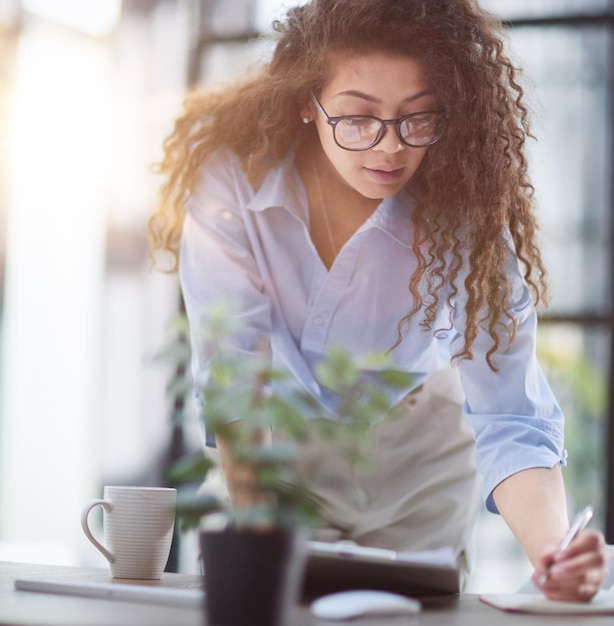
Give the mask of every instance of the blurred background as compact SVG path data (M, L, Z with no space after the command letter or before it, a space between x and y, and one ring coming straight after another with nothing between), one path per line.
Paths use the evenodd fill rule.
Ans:
M229 79L270 54L270 23L291 0L47 0L0 0L0 560L106 566L81 532L78 518L85 501L100 496L104 484L162 485L168 459L199 443L193 419L180 426L174 420L174 400L165 390L174 373L172 364L154 358L170 338L169 324L180 308L176 276L152 271L147 255L146 224L161 182L150 170L179 111L187 86ZM551 306L542 316L539 344L541 361L567 415L566 434L570 465L565 470L571 509L592 503L597 508L596 522L614 543L614 498L608 498L612 481L612 383L614 262L611 251L613 202L613 0L482 0L481 5L506 20L510 55L526 70L522 80L533 112L535 141L530 142L531 169L540 208L541 240L550 274ZM479 529L479 564L470 591L514 591L530 575L530 567L500 518L485 513ZM183 572L196 571L196 550L187 539L172 557L171 566Z

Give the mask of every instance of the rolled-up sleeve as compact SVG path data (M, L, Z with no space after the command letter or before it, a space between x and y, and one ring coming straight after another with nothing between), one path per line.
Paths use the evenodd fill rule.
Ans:
M475 432L476 448L476 465L483 478L484 497L487 509L494 513L498 512L492 493L496 486L511 475L527 469L539 467L549 468L567 462L564 447L564 416L536 358L536 341L537 315L527 286L519 272L517 261L513 257L509 262L512 290L510 312L517 324L516 336L509 349L505 340L500 350L492 356L497 371L493 371L485 361L484 356L493 343L485 330L479 334L473 346L474 358L458 363L465 396L464 414ZM460 331L451 345L453 351L459 350L463 342Z

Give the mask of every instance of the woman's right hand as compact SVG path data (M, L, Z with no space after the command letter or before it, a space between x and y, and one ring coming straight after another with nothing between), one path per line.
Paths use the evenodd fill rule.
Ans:
M550 600L581 602L588 602L596 595L609 572L609 553L602 533L594 529L587 529L578 535L565 550L559 551L556 546L543 552L540 561L541 568L538 568L533 576L533 582Z

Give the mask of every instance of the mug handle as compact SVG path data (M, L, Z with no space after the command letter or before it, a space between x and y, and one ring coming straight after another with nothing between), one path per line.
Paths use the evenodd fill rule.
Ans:
M81 525L84 533L89 540L102 554L111 564L115 561L115 556L96 539L89 528L88 519L89 513L94 507L100 505L106 511L111 513L113 506L109 500L97 499L87 503L81 513Z

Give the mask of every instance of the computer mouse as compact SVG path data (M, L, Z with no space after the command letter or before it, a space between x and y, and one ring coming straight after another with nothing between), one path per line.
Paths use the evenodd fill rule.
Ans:
M332 593L321 597L313 601L310 606L312 614L319 618L330 620L341 620L350 619L365 615L415 614L421 610L421 603L417 600L399 594L378 590L350 590Z

